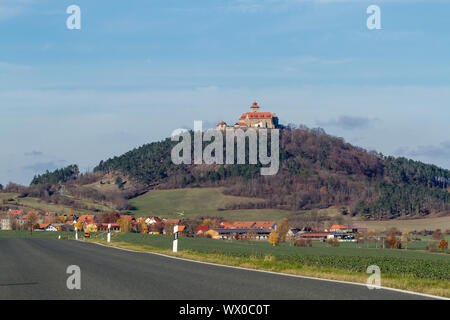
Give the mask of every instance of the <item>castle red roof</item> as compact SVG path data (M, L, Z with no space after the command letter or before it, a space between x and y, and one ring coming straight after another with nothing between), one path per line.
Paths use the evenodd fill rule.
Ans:
M240 120L247 119L245 118L252 119L271 119L276 116L275 114L268 112L248 112L241 115Z

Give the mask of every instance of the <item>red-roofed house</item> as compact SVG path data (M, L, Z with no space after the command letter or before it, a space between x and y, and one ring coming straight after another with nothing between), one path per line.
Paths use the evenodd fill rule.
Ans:
M197 235L201 235L206 233L209 229L209 226L205 225L201 225L196 228L194 233Z
M163 222L166 224L177 224L181 221L178 219L167 219Z
M50 224L39 224L39 230L47 231L51 231L54 232L58 231L56 227L55 227Z
M300 238L305 239L327 239L330 234L331 233L325 232L307 232L299 234Z
M256 221L252 227L253 228L257 228L268 229L273 230L271 229L276 229L277 223L274 221Z
M252 228L255 223L256 222L250 221L244 221L230 222L224 221L222 222L221 223L221 227L225 229L248 229Z
M96 221L96 216L94 215L81 215L78 220L84 222L88 224L93 223Z
M11 209L7 211L9 212L8 213L12 215L16 215L15 216L24 214L24 211L20 209Z
M348 232L349 230L349 228L343 225L332 225L329 229L330 232Z

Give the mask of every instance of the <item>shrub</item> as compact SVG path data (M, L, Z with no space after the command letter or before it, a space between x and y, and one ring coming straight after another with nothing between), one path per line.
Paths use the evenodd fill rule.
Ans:
M327 243L333 247L339 247L340 245L339 240L337 239L331 239L327 240Z
M401 249L401 242L397 237L395 232L391 232L391 233L386 240L386 243L388 248L397 249Z
M293 246L300 247L312 247L312 240L308 239L309 240L305 239L298 239L296 240L295 240L293 244L295 245Z
M445 239L441 239L441 240L438 245L438 249L443 250L449 249L448 248L448 241Z

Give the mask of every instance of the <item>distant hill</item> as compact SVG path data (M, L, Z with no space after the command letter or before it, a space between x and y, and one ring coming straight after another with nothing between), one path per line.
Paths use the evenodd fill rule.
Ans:
M119 187L126 183L135 185L137 190L185 188L190 187L225 187L224 194L263 199L265 201L229 204L226 209L263 209L302 210L318 208L339 207L344 215L361 216L371 219L388 219L402 217L415 217L450 214L450 171L436 166L402 158L389 157L354 146L339 138L326 134L322 129L288 128L280 131L280 170L275 176L260 176L261 163L250 165L174 165L171 160L171 150L176 143L169 139L144 145L119 156L101 162L94 170L95 175L117 175L121 179L115 182Z

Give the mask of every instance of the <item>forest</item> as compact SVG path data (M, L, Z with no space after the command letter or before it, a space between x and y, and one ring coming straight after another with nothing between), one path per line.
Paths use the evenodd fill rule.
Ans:
M371 219L388 219L402 217L418 217L433 214L450 214L450 170L404 158L398 158L368 151L345 142L343 138L335 137L327 134L321 129L310 129L303 126L299 128L291 127L280 130L280 170L275 176L260 176L261 164L223 165L174 165L171 160L171 151L176 142L172 142L170 138L141 146L122 155L101 162L94 170L94 175L117 174L125 177L136 186L135 194L152 188L169 189L176 188L225 186L225 194L265 199L264 202L231 205L226 209L263 208L274 208L290 210L305 210L327 208L331 206L340 207L343 215L359 215ZM32 184L67 182L79 173L75 165L49 173L33 178ZM127 197L134 196L129 190Z

